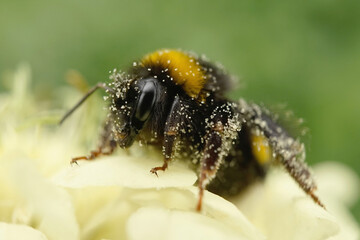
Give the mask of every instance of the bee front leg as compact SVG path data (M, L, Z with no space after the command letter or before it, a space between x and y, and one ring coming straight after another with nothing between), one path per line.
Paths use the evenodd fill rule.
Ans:
M181 102L179 98L179 96L175 96L169 115L166 122L164 132L163 149L162 149L164 157L164 162L162 166L152 168L152 169L149 171L157 176L157 171L164 171L168 168L168 164L171 160L173 153L173 148L176 138L178 134L179 127L181 123L180 110L181 106Z
M89 155L85 156L74 157L70 162L72 164L77 164L78 159L79 160L93 160L98 157L102 155L111 155L114 151L116 147L116 142L113 137L111 128L111 124L107 121L104 126L104 128L101 135L99 147L98 146L97 150L91 151Z

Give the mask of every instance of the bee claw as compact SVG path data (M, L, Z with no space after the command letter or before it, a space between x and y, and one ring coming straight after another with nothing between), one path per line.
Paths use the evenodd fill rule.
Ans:
M154 168L150 170L151 173L156 175L156 177L158 177L157 170Z
M73 159L70 161L70 165L73 166L75 164L79 166L78 162L76 162L78 161Z
M159 171L165 171L167 168L167 163L164 163L164 165L160 167L155 167L150 170L150 172L154 174L158 177L157 171L161 170Z

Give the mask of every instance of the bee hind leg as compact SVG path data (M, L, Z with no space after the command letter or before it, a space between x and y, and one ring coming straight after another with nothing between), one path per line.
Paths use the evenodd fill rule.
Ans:
M313 176L310 169L305 162L305 152L304 145L297 139L290 136L288 132L275 121L267 110L262 108L255 104L247 104L244 100L240 100L239 109L242 115L241 117L245 120L246 124L254 131L264 135L268 140L275 159L282 165L289 174L297 183L303 191L313 199L315 203L324 208L325 208L315 193L317 187Z

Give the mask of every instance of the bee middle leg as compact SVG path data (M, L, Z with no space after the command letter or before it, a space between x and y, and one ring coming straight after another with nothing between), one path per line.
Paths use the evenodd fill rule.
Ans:
M206 142L205 146L202 160L200 164L200 171L198 184L199 192L199 196L197 205L196 210L201 211L202 206L202 202L204 191L211 180L215 177L221 163L223 154L222 150L223 144L223 136L224 126L219 120L212 128L206 137Z

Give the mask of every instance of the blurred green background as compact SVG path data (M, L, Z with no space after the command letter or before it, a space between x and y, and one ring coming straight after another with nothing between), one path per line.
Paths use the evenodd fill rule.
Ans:
M268 1L247 0L243 1L129 1L94 0L82 1L65 0L56 2L44 0L23 1L3 0L0 3L0 73L3 78L21 62L28 62L33 70L34 94L49 95L65 84L65 75L68 70L74 69L80 72L91 84L108 79L108 71L116 67L128 67L132 60L140 58L144 54L159 48L179 48L206 54L209 58L220 62L232 73L240 77L243 87L232 93L232 97L241 97L268 105L284 103L299 116L303 117L310 131L306 141L308 161L312 164L323 161L340 161L350 166L360 174L360 109L360 0L329 0L295 1L280 0ZM354 213L359 222L360 216L360 204L354 207ZM6 84L1 84L0 90L6 90Z

